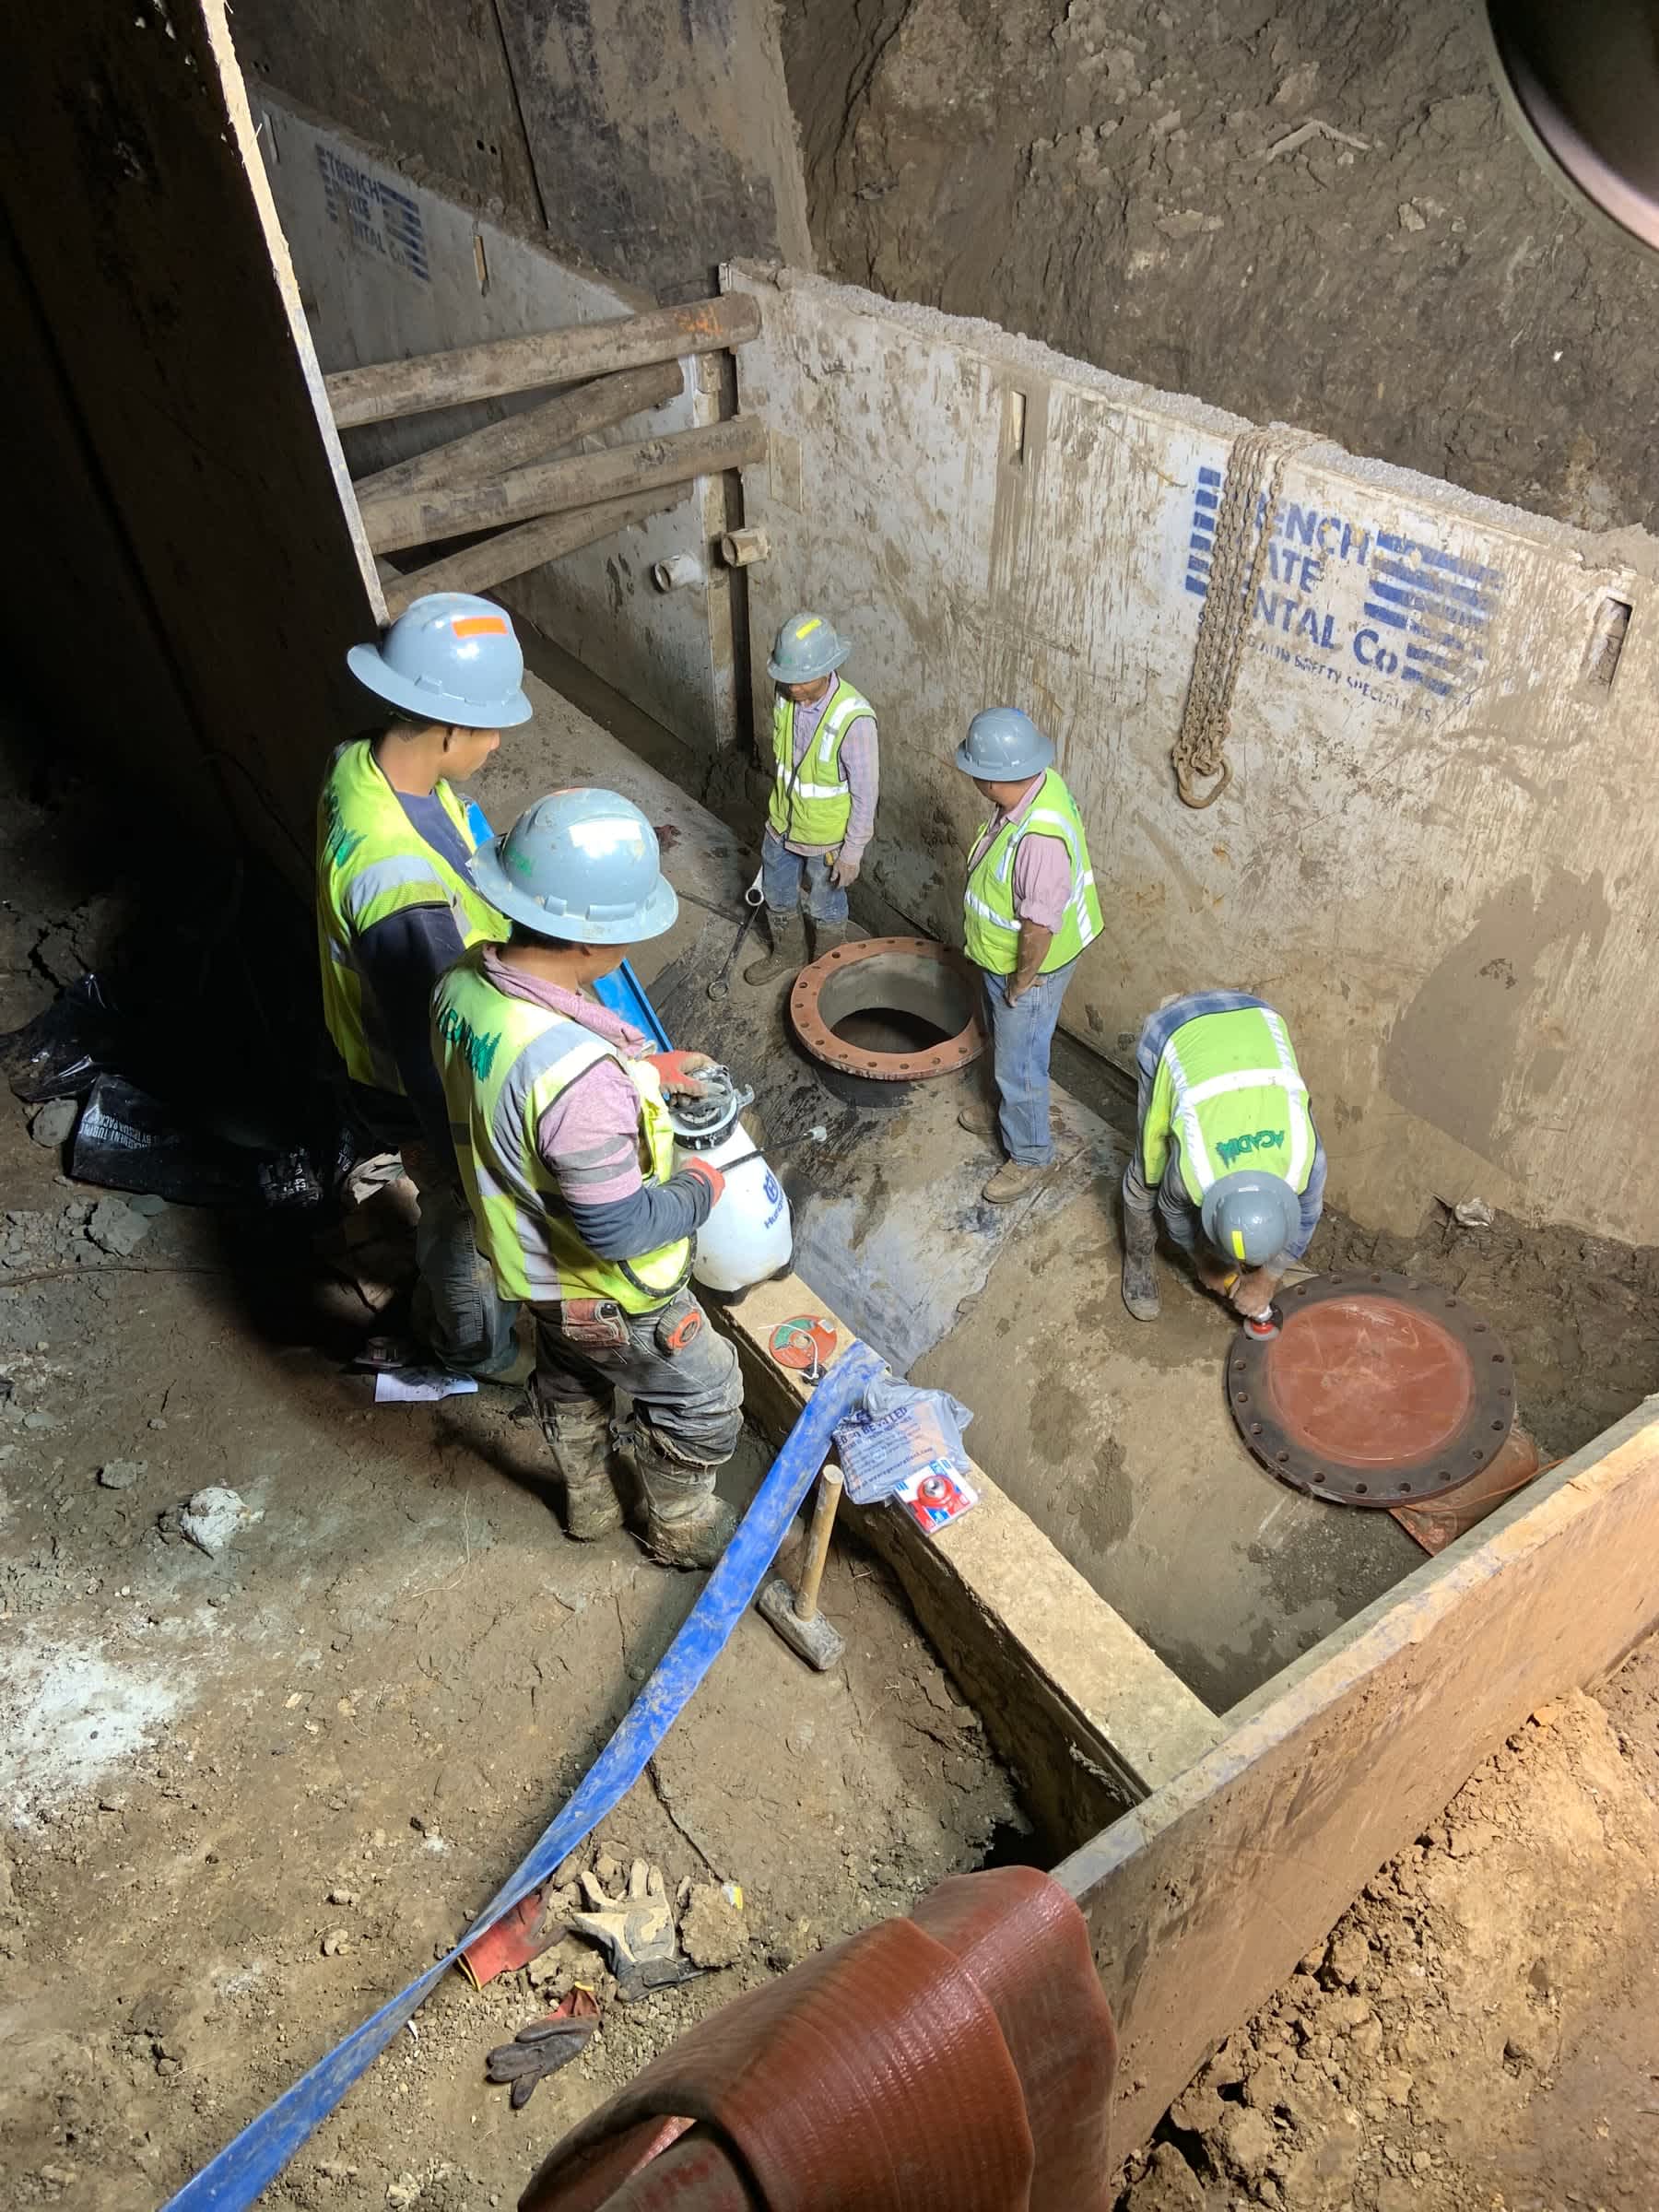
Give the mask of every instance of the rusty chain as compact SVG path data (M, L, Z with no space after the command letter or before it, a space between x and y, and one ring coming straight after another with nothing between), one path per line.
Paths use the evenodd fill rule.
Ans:
M1190 684L1171 757L1182 802L1194 810L1210 807L1230 786L1232 771L1225 751L1232 703L1258 587L1275 526L1284 463L1309 441L1305 433L1277 427L1246 430L1233 443L1226 465L1223 494L1217 517L1206 595L1201 613ZM1259 506L1263 521L1252 542L1252 527ZM1205 779L1217 779L1206 794L1196 788Z

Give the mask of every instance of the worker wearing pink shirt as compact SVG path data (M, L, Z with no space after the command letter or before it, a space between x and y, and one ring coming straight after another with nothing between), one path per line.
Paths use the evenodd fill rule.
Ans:
M771 762L774 781L762 847L762 885L771 952L744 971L746 982L761 984L797 972L806 952L802 905L812 926L812 958L818 959L845 939L849 912L847 888L856 879L875 822L878 793L878 743L876 719L869 701L838 672L852 648L821 616L805 611L782 625L767 665L776 685Z

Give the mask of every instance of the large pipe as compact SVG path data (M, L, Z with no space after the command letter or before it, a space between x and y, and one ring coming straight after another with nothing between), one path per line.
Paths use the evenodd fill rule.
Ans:
M1630 235L1659 249L1659 8L1654 0L1486 0L1485 7L1501 92L1523 135L1547 168Z

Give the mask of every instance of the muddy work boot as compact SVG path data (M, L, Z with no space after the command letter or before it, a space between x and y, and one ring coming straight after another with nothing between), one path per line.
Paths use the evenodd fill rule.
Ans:
M846 942L849 935L849 924L845 922L814 921L811 925L811 948L814 960L819 959Z
M768 909L766 918L771 949L766 958L746 968L743 972L744 982L751 985L763 984L796 973L805 963L806 946L804 922L799 912L785 914Z
M1126 1309L1135 1319L1150 1323L1159 1317L1160 1307L1155 1264L1156 1229L1151 1217L1131 1211L1125 1205L1124 1211L1124 1253L1122 1269L1122 1293Z
M733 1509L714 1494L714 1468L683 1465L668 1460L643 1444L636 1443L635 1455L646 1502L645 1550L659 1564L684 1569L711 1569L718 1562L738 1524Z
M982 1187L982 1198L995 1206L1010 1205L1032 1193L1053 1174L1055 1163L1024 1164L1007 1159Z
M537 1412L565 1493L566 1533L574 1542L593 1542L621 1529L625 1516L613 1479L610 1415L544 1405L537 1393Z
M960 1111L957 1118L959 1127L987 1143L1001 1144L1000 1116L996 1108L982 1101L975 1101Z

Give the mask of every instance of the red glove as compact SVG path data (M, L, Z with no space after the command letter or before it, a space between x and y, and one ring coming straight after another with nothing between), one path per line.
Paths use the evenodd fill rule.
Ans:
M711 1206L720 1199L725 1188L725 1179L719 1170L701 1155L691 1156L685 1161L680 1171L696 1177L707 1184L711 1194Z
M697 1097L704 1095L704 1086L696 1079L699 1071L712 1067L716 1065L708 1054L691 1051L677 1051L646 1056L647 1063L656 1070L665 1092L671 1093L678 1092Z

